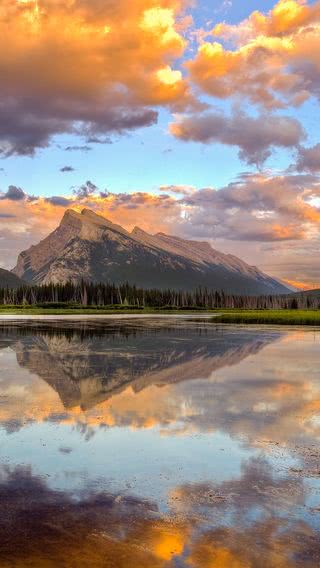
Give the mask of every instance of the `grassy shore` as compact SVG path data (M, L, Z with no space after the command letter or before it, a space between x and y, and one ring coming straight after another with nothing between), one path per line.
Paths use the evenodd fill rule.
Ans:
M266 324L289 325L305 325L320 326L320 310L228 310L216 318L219 323L246 324Z
M249 310L227 309L212 310L198 309L169 309L147 308L136 309L125 306L88 307L72 306L61 307L27 306L0 306L0 315L40 315L63 315L105 315L128 314L136 315L143 314L179 314L183 315L194 314L209 314L211 313L215 315L215 322L235 324L262 324L295 325L305 325L320 326L320 310Z

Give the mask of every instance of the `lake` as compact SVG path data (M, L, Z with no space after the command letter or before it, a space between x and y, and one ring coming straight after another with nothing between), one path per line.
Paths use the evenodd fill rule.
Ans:
M0 500L0 567L73 568L307 568L320 565L320 329L221 325L201 317L100 318L93 319L29 319L0 321Z

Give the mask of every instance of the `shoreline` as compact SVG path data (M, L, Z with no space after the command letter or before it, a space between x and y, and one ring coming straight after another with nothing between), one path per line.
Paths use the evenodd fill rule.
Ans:
M6 310L0 310L0 323L19 321L61 321L65 320L69 321L100 320L104 319L109 320L116 319L121 320L144 319L204 319L208 321L212 318L217 324L248 325L276 325L299 326L311 326L320 327L320 310L245 310L241 311L236 309L216 310L167 310L158 310L148 309L144 311L140 310L102 310L86 309L62 310L34 308L30 308L18 310L10 308Z

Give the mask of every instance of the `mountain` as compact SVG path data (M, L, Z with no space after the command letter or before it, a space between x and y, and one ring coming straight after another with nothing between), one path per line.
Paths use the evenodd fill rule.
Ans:
M0 288L17 288L22 285L25 284L18 276L11 272L4 269L0 268Z
M150 235L137 227L130 232L88 209L84 209L80 214L72 210L67 210L58 228L37 245L20 254L13 273L23 279L36 284L84 280L96 282L113 282L117 284L125 281L146 288L154 287L158 288L193 289L201 285L235 294L271 294L288 293L288 289L277 281L232 255L227 255L215 250L206 242L191 241L161 233Z
M313 289L309 290L306 290L297 292L292 296L299 297L304 297L315 298L319 298L320 300L320 289Z

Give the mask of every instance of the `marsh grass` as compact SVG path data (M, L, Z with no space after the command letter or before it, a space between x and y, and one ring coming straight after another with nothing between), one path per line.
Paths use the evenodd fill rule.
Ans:
M320 310L228 310L214 319L220 323L245 324L266 324L289 325L320 325Z

